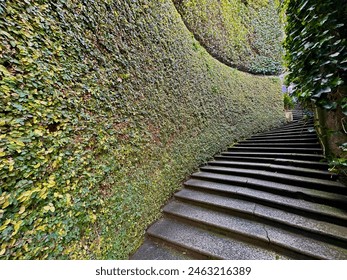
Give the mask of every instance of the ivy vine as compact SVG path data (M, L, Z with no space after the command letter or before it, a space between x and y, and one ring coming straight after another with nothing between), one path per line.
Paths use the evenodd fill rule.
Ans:
M345 96L347 79L347 29L346 25L347 9L346 1L340 0L335 1L330 0L326 1L304 0L293 1L287 0L285 6L287 17L285 48L286 52L285 58L288 71L287 81L295 86L294 93L302 103L308 103L313 102L318 106L328 110L334 110L341 106L343 114L347 115L347 97Z
M347 28L346 24L347 12L347 2L343 0L316 1L312 0L286 0L284 6L286 13L286 39L284 44L286 51L285 59L288 70L287 82L293 84L294 94L305 107L313 104L320 109L316 110L317 130L333 171L337 170L342 174L347 175L346 131L347 101ZM325 118L329 112L330 122Z
M261 0L255 1L227 0L216 1L214 0L173 0L186 25L202 45L216 58L227 65L250 73L267 75L278 74L282 71L282 61L283 49L281 44L283 39L283 28L279 11L280 4L278 0Z

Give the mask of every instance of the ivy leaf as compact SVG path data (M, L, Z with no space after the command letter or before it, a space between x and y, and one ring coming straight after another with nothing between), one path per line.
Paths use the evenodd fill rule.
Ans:
M12 235L13 237L16 233L17 234L18 231L23 222L21 219L20 221L16 222L13 223L14 227L14 231L13 231Z
M324 103L323 108L325 108L327 110L335 110L337 107L337 103L335 102L330 102L325 104Z
M0 256L4 255L6 252L6 248L3 248L0 252Z
M18 213L19 214L20 214L24 213L26 208L25 208L24 204L23 207L22 205Z
M331 92L331 88L329 87L325 88L320 90L311 97L318 99L319 98L320 98L323 93L329 93Z
M308 0L304 2L299 9L300 12L303 10L308 3L309 1Z
M24 110L23 106L17 103L14 103L11 105L20 111L23 111Z
M340 52L336 52L330 55L328 56L332 58L336 57L340 55Z
M336 87L341 85L345 83L344 82L341 78L337 77L338 78L333 79L331 82L332 85Z
M338 147L340 148L345 152L347 152L347 142L344 143L340 146Z
M341 106L342 108L342 113L347 116L347 103L346 103Z

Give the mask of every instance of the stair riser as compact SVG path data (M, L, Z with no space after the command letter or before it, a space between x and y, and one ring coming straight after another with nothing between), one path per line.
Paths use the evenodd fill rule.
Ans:
M312 122L304 124L302 123L298 123L290 125L291 124L278 128L269 130L269 132L276 131L284 130L289 129L301 129L305 128L307 129L313 127L314 127L314 123Z
M289 166L293 166L305 168L312 168L325 171L328 170L328 165L324 163L316 162L311 162L307 163L303 162L299 163L300 162L293 162L293 163L286 161L279 161L274 158L265 158L249 157L245 157L229 156L231 157L225 156L214 156L215 160L229 161L231 162L235 161L238 162L242 161L243 162L248 162L253 163L251 162L260 163L273 163L278 165Z
M174 219L187 224L206 230L210 231L216 234L221 234L233 239L238 240L242 242L248 243L265 249L274 251L279 254L287 256L291 258L299 260L322 259L312 254L312 255L303 254L303 252L294 251L279 245L280 244L269 244L268 239L262 239L252 236L248 236L237 231L231 231L221 226L211 225L212 224L207 224L202 221L188 219L182 216L173 214L174 213L169 213L165 212L165 216L170 219Z
M261 133L256 134L255 136L264 135L268 135L285 134L311 134L315 135L315 131L313 131L311 132L309 127L305 128L296 128L290 129L272 130L267 132Z
M175 248L184 248L184 250L195 252L201 255L206 256L205 259L239 259L248 259L275 259L275 255L279 254L272 251L272 253L268 248L264 249L248 243L236 239L232 239L220 234L215 233L202 228L186 224L176 219L167 219L167 218L151 226L148 230L148 236L152 238L156 238L169 244L171 243ZM287 259L288 258L282 255L281 258Z
M319 144L320 143L305 143L307 144L299 143L247 143L243 142L235 145L234 147L245 147L258 148L256 147L263 148L281 148L279 147L286 148L304 148L315 149L319 149L321 148Z
M315 228L305 228L292 223L285 223L280 220L272 218L273 217L262 216L248 212L242 211L239 209L226 208L218 205L209 204L203 201L193 200L185 197L175 196L176 200L192 205L194 205L215 211L225 213L232 216L236 216L242 218L254 221L268 225L278 227L287 231L295 233L302 234L327 243L345 248L347 249L347 235L345 238L338 236L328 235L322 232L315 231Z
M347 218L343 219L338 217L333 217L324 213L318 212L311 210L300 208L291 205L287 205L280 203L275 202L277 201L269 201L262 198L252 196L245 194L229 192L226 192L222 190L210 189L205 187L190 185L185 182L185 186L190 189L223 196L247 201L278 209L310 218L331 223L338 225L345 226L347 223Z
M129 260L176 260L174 261L181 260L200 260L204 259L195 255L187 255L187 251L178 251L174 248L168 246L164 243L157 240L155 241L150 238L146 235L147 238L136 252L130 256Z
M245 152L224 152L220 155L231 157L235 156L237 157L241 156L245 156L257 158L258 157L262 158L267 157L283 159L289 159L307 161L316 161L318 162L325 159L322 156L313 154L301 154L299 155L295 153L280 154L272 153L271 154L267 153L261 153L257 154Z
M304 138L300 139L282 139L274 140L270 139L264 140L248 140L240 141L239 144L260 144L264 143L271 144L271 143L278 144L297 143L306 143L319 144L319 142L317 138Z
M206 181L226 184L230 184L236 186L254 189L255 190L263 191L274 194L279 195L286 197L305 200L310 202L323 204L326 205L342 209L347 210L347 201L336 200L328 198L321 197L306 193L301 193L303 192L297 193L298 192L283 189L279 189L270 187L270 186L246 183L236 181L219 179L213 179L201 177L193 175L192 178L200 179Z
M285 125L281 127L275 128L268 131L272 131L281 130L292 129L301 129L310 128L314 127L314 123L312 122L307 123L299 122L295 122L297 123L293 123Z
M318 154L322 153L322 151L319 147L319 149L311 148L280 148L260 147L245 147L237 146L239 147L234 146L236 147L228 148L228 151L233 152L263 152L264 154L269 153L277 153L275 152L282 153L292 153L311 154Z
M311 134L305 133L301 133L303 134L298 133L296 134L278 134L260 135L255 135L249 138L249 140L253 140L268 139L289 139L306 138L312 138L316 137L316 134L310 133Z
M263 174L258 174L246 173L235 171L231 171L217 170L209 169L207 165L207 167L200 167L201 171L217 174L227 175L234 176L239 176L247 178L251 178L263 180L295 186L311 189L315 189L324 191L338 194L347 195L347 188L336 187L332 185L324 184L324 182L306 182L308 181L302 182L302 181L289 178L279 177L273 177ZM234 181L230 181L231 184L234 184ZM347 199L346 202L347 204Z
M263 133L259 133L253 136L252 137L274 136L278 136L295 135L305 135L316 136L316 132L314 131L312 131L312 132L307 129L294 129L292 130L286 130L270 131Z
M192 250L193 249L187 246L181 246L183 245L176 242L171 242L171 240L167 238L163 238L160 236L147 232L147 238L158 244L161 244L165 246L173 249L179 252L183 252L188 256L189 256L195 260L221 260L223 259L217 257L217 256L212 255L205 252L204 253Z
M238 168L256 170L261 170L268 171L277 172L277 171L284 174L302 176L308 177L328 180L332 180L336 181L338 177L336 174L330 174L313 172L311 173L308 171L293 170L281 168L273 168L269 166L265 166L253 165L250 161L248 164L242 165L238 165L237 163L233 163L232 161L229 163L221 163L217 161L207 163L212 166L216 166L234 168Z

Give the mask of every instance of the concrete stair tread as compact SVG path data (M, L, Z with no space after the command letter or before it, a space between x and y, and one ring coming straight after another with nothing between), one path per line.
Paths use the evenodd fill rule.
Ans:
M208 231L176 220L168 219L161 219L149 228L148 231L149 236L153 236L159 239L178 247L198 252L199 254L206 255L206 258L217 259L226 259L241 260L252 259L256 260L263 259L273 260L278 258L283 259L289 259L285 256L283 256L271 250L264 249L257 246L229 238L225 236Z
M304 148L302 147L320 149L320 147L319 143L249 143L243 142L235 145L234 147L274 147L278 148L282 147L299 148Z
M310 131L310 129L297 129L299 130L288 131L284 131L286 130L272 132L272 131L267 132L263 133L256 134L251 138L267 136L265 137L272 136L296 136L305 135L307 136L312 135L310 136L315 135L315 133L314 131Z
M189 201L190 203L203 205L211 209L221 209L230 213L235 213L246 214L253 217L278 224L282 224L286 226L292 227L301 231L305 231L319 235L323 235L327 237L345 242L347 247L347 228L327 222L317 220L297 214L266 206L252 202L234 198L188 189L184 189L175 194L175 198L178 200Z
M279 134L286 133L284 134L297 133L313 133L315 132L310 131L314 129L313 126L307 126L305 127L299 127L285 128L273 130L268 131L263 133L259 133L255 135L267 135L271 134L271 135L275 134Z
M255 135L250 138L247 139L250 140L260 140L265 139L263 140L270 139L274 140L279 139L289 139L306 138L313 138L313 137L317 138L318 137L314 134L310 134L304 133L302 134L296 134L278 135Z
M309 128L314 127L314 123L313 121L311 122L306 122L308 123L302 122L293 122L289 124L284 125L278 128L275 128L267 131L267 132L280 131L278 130L288 129L301 128L299 129L305 128Z
M234 186L233 185L206 181L198 179L190 179L184 183L186 187L197 189L201 191L208 191L234 197L241 197L246 200L256 202L263 205L267 205L276 208L284 209L289 212L296 211L302 211L302 215L306 215L308 214L315 215L315 218L321 220L326 217L336 224L343 223L347 224L347 211L334 207L294 198L288 197L281 195L269 193L268 192L244 187Z
M283 173L288 174L303 174L300 176L317 176L323 178L337 179L337 175L323 170L319 170L311 168L307 168L291 166L282 165L270 163L263 163L239 161L231 161L216 160L208 162L208 165L218 166L231 167L259 170L264 170Z
M266 139L262 140L248 139L238 142L241 144L246 143L246 144L253 143L255 144L260 143L270 143L268 144L275 143L279 143L277 144L286 143L319 143L319 140L316 138L318 137L308 137L310 138L305 138L287 139Z
M328 170L328 164L324 162L321 162L304 160L284 159L272 157L261 157L241 156L233 155L229 156L223 155L217 155L216 157L215 155L215 160L227 161L236 162L252 162L252 163L256 162L261 163L259 162L266 163L275 163L276 165L289 166L297 167L301 167L305 166L306 167L310 166L309 167L321 170Z
M231 152L230 151L226 152L222 152L221 155L230 156L242 156L263 157L269 157L289 159L296 159L315 160L319 161L324 159L324 157L320 154L308 154L302 153L286 152L277 152L275 153L262 151L264 152L249 152L235 151Z
M269 225L265 225L261 223L239 217L226 214L221 212L213 211L194 205L190 205L180 202L170 202L164 209L164 213L177 216L184 219L188 220L207 227L211 230L213 228L221 231L229 237L241 236L240 235L263 242L265 246L269 244L293 251L300 254L306 255L309 257L320 259L347 259L347 249L343 249L305 236L294 233Z
M188 255L186 251L182 250L178 251L172 248L166 246L162 244L159 244L149 239L146 239L139 249L135 252L135 254L131 256L130 260L187 260L194 259Z
M278 152L283 153L283 152L292 153L299 153L306 154L317 153L321 153L321 148L298 148L290 147L286 148L280 147L270 147L272 148L266 147L247 147L239 146L235 146L227 149L229 150L227 151L242 151L247 151L252 152L254 151L266 153Z
M300 185L304 184L309 185L322 186L327 187L325 190L326 192L339 190L339 193L345 194L347 193L347 189L344 185L339 182L325 179L314 178L310 178L302 176L269 171L265 170L259 170L229 167L227 166L220 166L206 165L208 166L200 167L201 171L208 172L213 172L227 175L246 176L253 178L258 178L265 179L270 181L279 182L296 182ZM328 188L334 188L330 190Z
M228 175L220 174L216 173L202 172L198 172L193 174L192 173L192 178L197 178L199 179L219 182L231 184L241 187L261 190L276 194L280 193L284 195L291 195L309 201L309 198L315 199L318 201L324 200L326 203L330 202L337 205L337 204L345 206L345 210L347 207L347 196L342 195L329 192L306 188L280 183L247 177Z

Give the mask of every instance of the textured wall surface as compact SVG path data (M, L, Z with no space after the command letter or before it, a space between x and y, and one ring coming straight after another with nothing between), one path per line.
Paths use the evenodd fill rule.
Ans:
M126 258L140 244L146 227L160 216L160 207L180 186L185 177L211 156L236 140L280 124L283 120L283 103L277 78L254 76L229 68L211 57L199 44L185 26L172 1L162 0L119 1L101 0L75 1L71 0L41 1L0 1L0 187L0 259L81 259Z
M176 6L189 30L194 34L196 38L208 51L212 55L222 62L246 72L265 74L279 74L282 70L282 61L283 51L282 47L283 31L283 27L281 23L279 1L277 0L254 0L250 1L240 0L173 0Z

